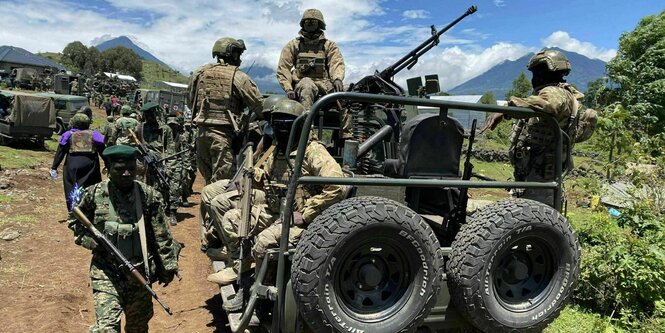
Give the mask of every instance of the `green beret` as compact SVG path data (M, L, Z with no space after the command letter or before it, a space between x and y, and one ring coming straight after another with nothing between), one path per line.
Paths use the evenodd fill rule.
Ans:
M124 145L114 145L109 147L104 150L102 155L110 161L123 160L127 160L136 159L138 151L137 149L128 145Z
M128 105L124 105L121 109L121 114L124 115L128 115L132 113L132 108Z
M153 102L148 102L144 104L143 105L140 110L142 112L152 111L154 109L156 112L156 109L158 106L159 105Z

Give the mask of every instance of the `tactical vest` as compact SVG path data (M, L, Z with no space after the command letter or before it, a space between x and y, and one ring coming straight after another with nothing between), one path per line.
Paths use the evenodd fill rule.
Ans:
M98 226L103 226L103 230L100 230L109 241L133 264L139 266L143 264L143 260L140 239L138 224L138 218L136 215L136 209L134 201L130 202L127 206L119 206L118 197L114 198L117 204L112 204L108 188L109 181L105 181L95 187L95 199L96 209L93 223ZM143 197L144 193L140 193L141 198L133 198L140 202L144 202ZM150 222L146 220L146 225Z
M326 40L324 39L313 41L307 41L303 38L300 38L298 45L298 52L296 56L296 65L295 63L296 74L299 80L305 77L308 77L314 79L329 79L326 60L327 60L325 50L324 48Z
M210 126L219 125L228 125L232 124L231 118L231 113L235 115L240 113L241 106L233 96L233 82L235 74L238 69L236 66L225 64L216 64L202 71L199 75L197 87L197 94L196 98L197 102L198 112L196 119L196 123Z
M71 133L70 142L69 153L92 153L96 152L96 147L93 142L93 130L82 130L80 131L76 131Z

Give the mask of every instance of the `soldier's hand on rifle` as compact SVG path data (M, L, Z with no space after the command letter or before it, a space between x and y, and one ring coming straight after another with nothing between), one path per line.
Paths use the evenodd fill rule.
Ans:
M80 238L80 245L85 248L92 251L98 248L98 244L92 237L85 235Z
M333 85L335 93L336 92L340 92L344 91L344 88L343 83L341 80L337 79L333 81Z
M495 129L500 122L504 119L504 115L501 113L493 113L488 117L486 118L484 126L480 129L479 134L481 134L488 129L493 130Z
M287 96L287 98L291 100L295 100L296 98L296 96L295 91L291 90L290 90L286 92Z

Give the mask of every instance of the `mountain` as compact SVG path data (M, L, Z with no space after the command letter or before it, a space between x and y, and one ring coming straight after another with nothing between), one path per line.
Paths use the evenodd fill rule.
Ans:
M94 46L101 52L105 51L107 49L119 46L123 46L132 50L142 59L154 62L166 67L171 68L170 66L159 59L146 50L139 46L128 37L126 35L106 40Z
M264 94L272 93L279 94L284 94L284 91L279 84L276 77L275 69L273 68L255 64L254 65L242 63L241 66L241 70L248 74L256 83L260 91Z
M519 76L520 72L524 72L528 78L532 78L530 72L526 69L526 65L534 53L530 53L514 61L507 60L500 64L493 67L484 73L448 91L451 95L461 95L482 94L488 91L492 92L497 99L504 99L507 92L511 89L513 81ZM587 91L587 84L600 78L605 76L605 62L597 59L592 59L574 52L557 49L565 54L571 63L572 69L569 75L565 77L568 83L574 84L581 92Z

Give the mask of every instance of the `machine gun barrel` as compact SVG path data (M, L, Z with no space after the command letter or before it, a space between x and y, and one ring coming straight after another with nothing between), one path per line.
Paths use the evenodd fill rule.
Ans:
M469 7L465 13L442 29L437 32L432 25L432 36L411 51L399 60L379 73L380 77L387 80L391 78L405 68L411 69L417 62L419 57L421 56L439 43L439 37L444 33L455 25L461 20L477 11L477 7L474 5Z

